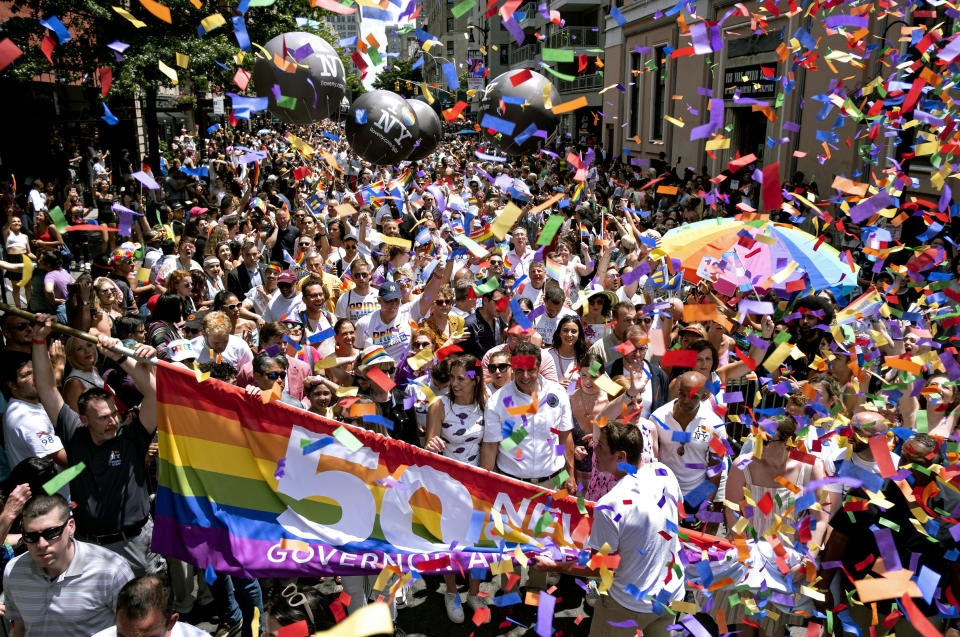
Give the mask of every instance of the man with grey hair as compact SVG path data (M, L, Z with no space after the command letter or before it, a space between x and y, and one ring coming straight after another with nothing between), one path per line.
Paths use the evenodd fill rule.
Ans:
M107 548L74 539L76 527L66 500L60 495L37 495L27 502L22 513L22 539L28 550L7 564L3 574L3 588L6 607L5 616L14 623L14 637L28 637L44 635L92 635L114 624L115 602L120 589L135 576L126 560Z

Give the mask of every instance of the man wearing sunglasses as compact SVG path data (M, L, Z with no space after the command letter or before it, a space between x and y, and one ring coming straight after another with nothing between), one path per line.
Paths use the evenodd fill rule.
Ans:
M280 274L278 281L279 294L274 296L269 302L265 311L262 316L265 322L280 321L283 316L295 314L304 309L302 299L296 284L298 280L296 273L288 270Z
M27 320L16 316L12 314L5 314L3 321L3 334L5 346L3 350L4 354L15 352L29 357L31 349L31 340L33 337L33 326L31 322Z
M283 355L273 356L266 352L262 352L254 357L252 365L252 374L254 383L246 386L247 394L255 397L259 400L264 392L273 392L278 386L280 390L280 402L302 409L304 408L302 403L291 395L286 389L287 365L287 358Z
M114 624L114 606L119 590L135 576L126 561L114 552L103 547L74 539L77 524L70 514L69 505L62 496L39 494L28 501L22 512L23 542L28 552L15 558L4 568L3 587L6 607L5 616L16 624L13 633L17 637L36 634L92 635Z

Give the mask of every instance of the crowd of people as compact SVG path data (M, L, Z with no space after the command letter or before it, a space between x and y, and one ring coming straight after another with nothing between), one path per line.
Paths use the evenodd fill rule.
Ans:
M561 138L535 156L494 162L474 154L487 148L476 136L450 134L426 160L394 167L368 165L350 151L336 123L297 128L294 144L282 132L222 130L202 140L185 132L171 148L159 190L145 189L132 163L117 164L115 178L90 184L42 176L2 192L4 301L37 315L32 321L12 311L3 316L3 508L5 617L17 634L197 634L187 623L218 619L218 634L253 634L256 608L265 634L303 620L312 634L382 596L365 577L342 577L346 598L326 599L301 583L212 574L150 552L151 507L157 472L157 401L153 356L244 389L253 399L272 391L286 404L517 479L596 502L587 549L620 555L611 581L594 562L555 562L543 554L529 564L528 591L547 587L550 571L581 581L594 635L742 633L780 637L791 626L818 623L837 633L904 635L953 630L960 591L955 475L960 390L951 303L960 298L952 223L919 240L927 226L922 208L895 226L884 216L868 224L819 223L816 234L861 264L860 277L834 289L785 292L749 285L726 294L683 269L659 248L667 231L760 207L754 163L727 170L722 181L658 158L630 163L595 144L578 148ZM455 576L442 578L448 620L460 624L488 603L472 570L463 600ZM906 267L914 250L887 253L884 267L876 268L876 238L932 251L924 268ZM527 435L506 446L508 408L537 405L522 421ZM798 173L782 185L786 203L816 195L817 187ZM785 205L775 219L810 230L813 215ZM695 551L679 540L686 528L716 537L711 547ZM860 308L842 325L837 313L874 289L879 303ZM895 594L872 598L861 582L890 577ZM511 204L521 209L505 229L495 222ZM61 339L57 323L89 334ZM136 351L138 359L114 352L118 342ZM103 230L68 230L95 220ZM784 342L792 345L789 358L774 356ZM403 588L391 605L403 613Z

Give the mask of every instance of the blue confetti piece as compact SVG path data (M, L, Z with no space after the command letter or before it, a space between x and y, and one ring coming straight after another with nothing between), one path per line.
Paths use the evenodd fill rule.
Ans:
M106 103L102 102L104 113L101 117L107 124L112 126L117 124L119 120L109 109Z
M46 28L54 32L57 37L60 44L64 44L72 39L68 30L56 16L52 16L42 20L40 20L40 24Z
M707 480L705 480L684 497L684 501L693 508L697 508L706 500L711 497L716 492L717 488L714 484Z
M247 31L245 22L243 16L234 16L231 18L234 30L234 34L241 49L245 51L250 51L251 47L251 43Z
M207 566L204 572L204 579L207 584L211 586L214 584L217 578L217 575L212 566Z
M508 606L522 603L519 593L515 592L510 593L494 597L493 602L495 606L500 607Z
M303 447L302 451L303 455L308 455L325 447L334 443L335 439L331 437L326 437L317 440Z
M367 124L367 114L365 109L361 109L357 108L355 112L355 120L357 124Z
M368 423L380 424L390 431L394 430L394 424L391 420L379 415L373 414L369 414L362 417L363 422Z
M515 128L515 123L504 120L488 113L485 113L480 123L481 127L494 130L508 136L512 136Z
M618 26L622 27L626 24L626 20L620 11L617 6L612 6L610 12L611 17L614 19Z
M221 125L218 123L208 127L207 132L209 134L211 134L221 129Z
M441 67L445 77L448 89L454 91L459 89L460 85L455 65L453 63L449 62L443 64Z

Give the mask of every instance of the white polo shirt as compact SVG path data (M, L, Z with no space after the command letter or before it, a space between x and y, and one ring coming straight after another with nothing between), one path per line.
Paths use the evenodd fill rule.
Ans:
M608 592L612 599L625 608L635 612L648 613L654 612L651 597L655 598L665 589L669 595L665 604L684 598L684 578L677 576L670 564L680 564L679 555L680 545L678 535L667 528L667 521L678 526L679 520L677 503L682 497L677 480L669 468L658 462L640 465L634 475L623 476L599 501L594 509L595 518L587 544L591 549L599 550L607 543L613 552L620 552L620 565L614 572L613 582ZM640 600L626 591L630 585L643 593ZM667 532L671 539L664 538L659 531Z
M684 495L688 494L706 479L706 466L708 462L710 441L715 437L723 439L727 438L724 422L713 410L709 401L702 401L698 413L684 429L672 415L676 399L667 403L652 413L651 420L657 419L667 427L669 431L658 425L659 451L659 460L673 471ZM685 431L691 434L689 442L683 443L673 441L672 431ZM684 448L683 456L677 453L682 443Z
M565 467L564 453L558 454L556 448L559 443L559 432L571 431L573 427L572 411L566 390L557 383L539 377L538 408L536 414L511 415L506 408L528 405L532 402L531 396L520 391L513 380L495 392L486 404L483 442L501 442L505 437L503 431L505 421L513 421L513 432L525 427L528 433L515 448L508 452L500 445L497 458L497 468L507 475L521 479L538 479L551 476ZM517 460L517 448L522 454Z
M228 339L228 343L225 349L220 355L221 361L229 364L239 370L247 363L252 361L254 357L249 345L239 335L231 334ZM196 362L200 364L212 362L217 354L211 357L211 351L206 342L205 337L201 335L190 341L190 347L196 354Z

